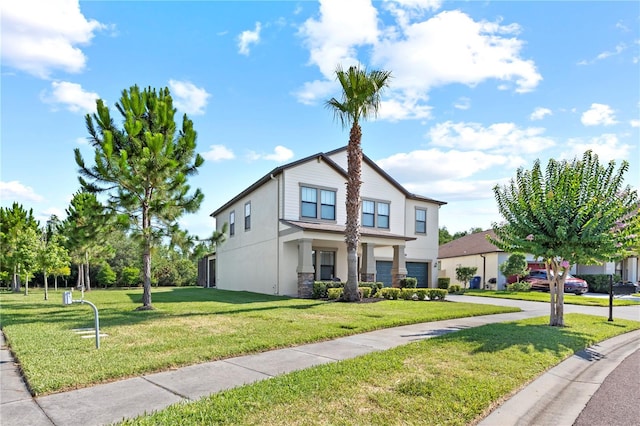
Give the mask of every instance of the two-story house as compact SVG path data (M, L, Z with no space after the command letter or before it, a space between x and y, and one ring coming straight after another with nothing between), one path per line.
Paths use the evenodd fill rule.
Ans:
M347 168L346 147L329 152L316 154L274 169L212 213L219 232L224 223L228 222L228 238L208 260L199 264L208 271L201 271L205 286L215 286L220 289L243 290L267 294L307 297L311 295L313 280L347 280L347 253L344 238L346 215L345 203ZM361 234L358 261L360 278L364 281L382 281L386 286L398 285L399 279L406 276L416 277L420 287L433 287L437 284L438 215L440 206L447 203L410 193L371 160L363 154L361 197Z

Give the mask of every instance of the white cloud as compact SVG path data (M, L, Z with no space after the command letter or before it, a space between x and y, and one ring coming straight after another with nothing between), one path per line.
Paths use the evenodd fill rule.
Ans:
M320 0L320 19L310 18L304 22L298 32L304 39L304 43L310 52L310 63L317 66L326 79L333 80L336 67L340 63L344 68L357 63L355 46L374 44L377 40L378 35L377 20L377 11L370 0L353 0L346 2L342 0Z
M432 107L420 103L420 99L397 98L381 101L379 112L379 118L391 121L397 121L407 119L427 119L431 118L431 113Z
M176 107L187 114L198 115L204 114L204 109L207 105L207 101L210 96L205 89L198 87L187 81L183 81L169 80L169 85L172 96L175 102Z
M274 161L281 163L285 162L291 159L294 155L293 151L283 146L279 145L274 148L274 152L270 154L260 154L254 151L249 151L247 157L250 161L261 160L259 159Z
M80 84L63 81L55 81L51 83L52 90L50 93L44 92L41 96L42 101L49 104L62 104L70 111L84 114L96 111L96 101L99 97L98 93L85 91Z
M485 151L490 150L497 153L531 154L542 151L555 145L553 140L543 136L544 129L535 127L521 128L514 123L498 123L485 127L478 123L453 122L447 121L433 126L428 132L426 136L436 146L452 148Z
M89 145L88 138L86 137L79 137L75 139L76 144L81 145Z
M51 217L53 215L57 216L59 219L64 220L67 216L66 212L62 209L55 207L50 207L36 214L36 220L39 220L41 224L45 224Z
M471 102L469 98L467 97L461 97L454 103L454 107L458 109L464 110L468 110L471 106Z
M334 81L336 64L341 64L343 68L359 63L357 48L371 50L371 64L377 68L392 71L391 87L384 97L389 109L386 113L381 107L380 118L393 120L423 118L428 115L429 107L425 108L429 91L435 87L457 83L473 86L490 79L498 80L501 89L511 88L520 93L534 90L542 79L533 61L521 58L521 52L524 42L516 37L521 28L516 24L503 24L499 22L475 21L462 11L444 11L428 19L422 17L424 10L434 10L440 6L439 2L402 1L382 4L396 18L395 25L384 26L377 18L377 10L370 0L350 1L346 7L345 2L326 0L321 2L319 18L307 20L298 31L310 53L310 64L316 65L327 81ZM298 101L309 104L318 99L312 90L300 90ZM321 85L314 81L315 89Z
M568 144L569 150L562 155L562 158L568 159L572 159L576 157L581 158L586 151L590 150L597 154L601 163L613 160L630 160L630 155L634 147L631 145L621 143L615 134L602 134L602 135L587 139L573 138L568 140Z
M308 105L315 105L318 99L329 98L331 93L335 90L335 84L333 81L325 80L315 80L311 82L305 82L300 90L296 91L293 93L299 102Z
M255 29L254 31L248 30L242 32L238 37L238 41L239 53L248 56L250 52L250 45L257 44L260 40L261 23L256 21Z
M2 60L3 64L26 72L40 78L48 78L54 70L76 73L81 72L86 67L86 57L78 45L87 45L94 36L94 32L107 28L104 24L92 19L88 20L81 12L78 0L22 0L3 2L1 17Z
M529 118L533 121L538 120L542 120L545 116L550 115L552 115L552 111L550 109L541 107L537 107L530 116Z
M624 43L619 43L621 44L616 45L614 49L609 51L604 51L600 53L594 58L590 60L582 60L578 62L578 65L589 65L601 60L605 59L609 57L618 55L627 50L628 46Z
M210 145L209 150L201 154L204 159L210 161L217 162L225 160L230 160L235 158L234 154L231 150L226 147L222 145Z
M637 128L635 127L640 127L640 119L631 119L629 123L631 127Z
M610 125L618 123L615 119L614 112L611 107L605 104L593 103L590 109L584 112L581 117L581 121L585 126L606 125Z
M30 187L24 185L18 181L10 181L8 182L0 181L0 199L10 202L17 201L32 201L39 202L43 200L43 197L38 194Z

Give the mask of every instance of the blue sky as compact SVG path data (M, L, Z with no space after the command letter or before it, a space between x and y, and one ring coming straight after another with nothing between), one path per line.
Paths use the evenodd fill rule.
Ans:
M198 133L198 151L207 159L190 185L201 188L206 196L199 213L186 216L180 221L193 235L208 236L215 226L209 214L276 166L346 145L348 136L323 103L340 92L334 78L336 65L360 64L393 72L390 89L384 95L378 119L363 123L363 149L366 154L412 192L449 203L440 209L440 224L453 233L475 227L488 228L499 219L491 187L509 181L519 167L530 168L535 159L571 159L592 148L603 161L628 160L627 183L637 189L640 185L640 2L516 1L508 2L412 0L392 1L246 1L146 2L53 0L10 0L2 3L1 136L0 196L3 207L18 201L44 221L51 214L63 216L73 193L79 189L73 149L79 147L88 162L94 154L87 142L84 115L95 110L95 99L100 97L112 108L124 89L134 85L170 88L180 117L186 111Z

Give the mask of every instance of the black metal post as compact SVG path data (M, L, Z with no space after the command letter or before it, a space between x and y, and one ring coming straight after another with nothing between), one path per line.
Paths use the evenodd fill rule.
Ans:
M613 312L613 275L610 275L609 278L609 316L608 321L613 321L612 310Z

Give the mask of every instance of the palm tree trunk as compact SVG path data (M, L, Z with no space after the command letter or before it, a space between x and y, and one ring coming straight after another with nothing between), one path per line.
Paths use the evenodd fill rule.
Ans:
M351 127L349 142L347 148L348 170L348 175L346 189L346 211L347 215L345 233L345 240L347 247L347 280L343 295L343 300L350 302L361 300L358 291L357 262L357 251L359 243L360 232L359 223L360 197L362 153L361 146L361 129L359 124L356 120Z

